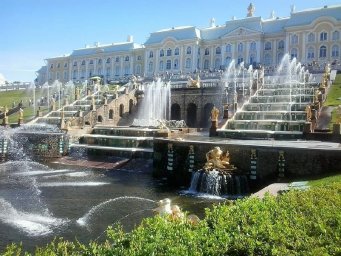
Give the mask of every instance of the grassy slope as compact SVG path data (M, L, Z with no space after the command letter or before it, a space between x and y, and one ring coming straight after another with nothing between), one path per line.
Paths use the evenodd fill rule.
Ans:
M329 90L326 100L323 104L323 106L329 106L336 107L340 105L341 105L341 100L338 100L338 98L341 98L341 74L337 75L335 80L333 84ZM340 115L338 112L337 108L335 108L332 112L332 118L330 123L329 125L331 130L333 125L335 123L341 122L340 121Z

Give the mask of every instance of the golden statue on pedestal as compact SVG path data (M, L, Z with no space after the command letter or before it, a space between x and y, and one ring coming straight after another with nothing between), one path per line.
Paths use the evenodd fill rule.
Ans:
M218 146L213 148L213 149L206 153L206 159L207 161L205 165L204 164L204 169L208 171L211 170L215 169L224 172L231 172L236 170L237 168L229 163L230 159L229 153L228 151L224 152Z
M189 77L187 84L188 87L193 88L200 88L200 81L201 83L199 75L197 75L197 79L195 80L191 78L193 77Z

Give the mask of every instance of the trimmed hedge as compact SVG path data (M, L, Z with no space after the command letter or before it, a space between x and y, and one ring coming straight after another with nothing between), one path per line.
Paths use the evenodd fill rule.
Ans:
M45 247L36 249L35 255L185 255L341 255L341 181L325 186L318 186L305 191L291 191L276 197L268 195L263 199L249 198L233 202L229 201L225 203L206 210L206 217L197 225L192 225L184 220L173 220L157 216L153 218L147 218L130 233L124 233L121 226L108 227L106 241L102 243L92 242L86 245L76 242L63 241L63 239L57 239ZM4 254L5 256L22 254L20 245L13 244L8 246Z

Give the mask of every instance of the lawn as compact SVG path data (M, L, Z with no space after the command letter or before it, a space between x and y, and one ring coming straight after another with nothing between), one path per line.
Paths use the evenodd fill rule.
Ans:
M323 105L324 106L336 106L341 105L341 75L337 75L335 80L333 84L329 89L329 91L326 100Z
M325 177L320 179L312 180L308 182L308 185L313 187L320 186L324 186L329 185L333 183L340 183L341 185L341 174L336 174L336 175Z

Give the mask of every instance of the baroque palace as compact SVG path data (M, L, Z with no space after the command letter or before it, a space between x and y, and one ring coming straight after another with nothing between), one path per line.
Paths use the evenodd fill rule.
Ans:
M102 45L98 43L92 46L74 50L68 55L46 59L46 64L37 73L37 84L42 84L56 80L66 83L70 80L77 81L84 81L93 76L100 76L106 81L119 80L132 75L147 77L168 74L184 74L202 71L208 72L226 69L233 58L238 63L244 62L245 65L262 65L266 67L274 67L278 65L285 53L289 53L292 58L296 57L301 63L307 66L324 66L327 62L339 67L341 60L340 54L341 44L340 36L341 30L341 5L332 6L296 11L293 5L289 17L276 17L273 12L268 19L254 16L255 7L250 3L245 18L239 19L233 18L222 25L216 25L214 18L210 22L210 26L202 29L192 26L175 27L151 33L149 37L144 44L135 43L132 36L128 36L127 42Z

